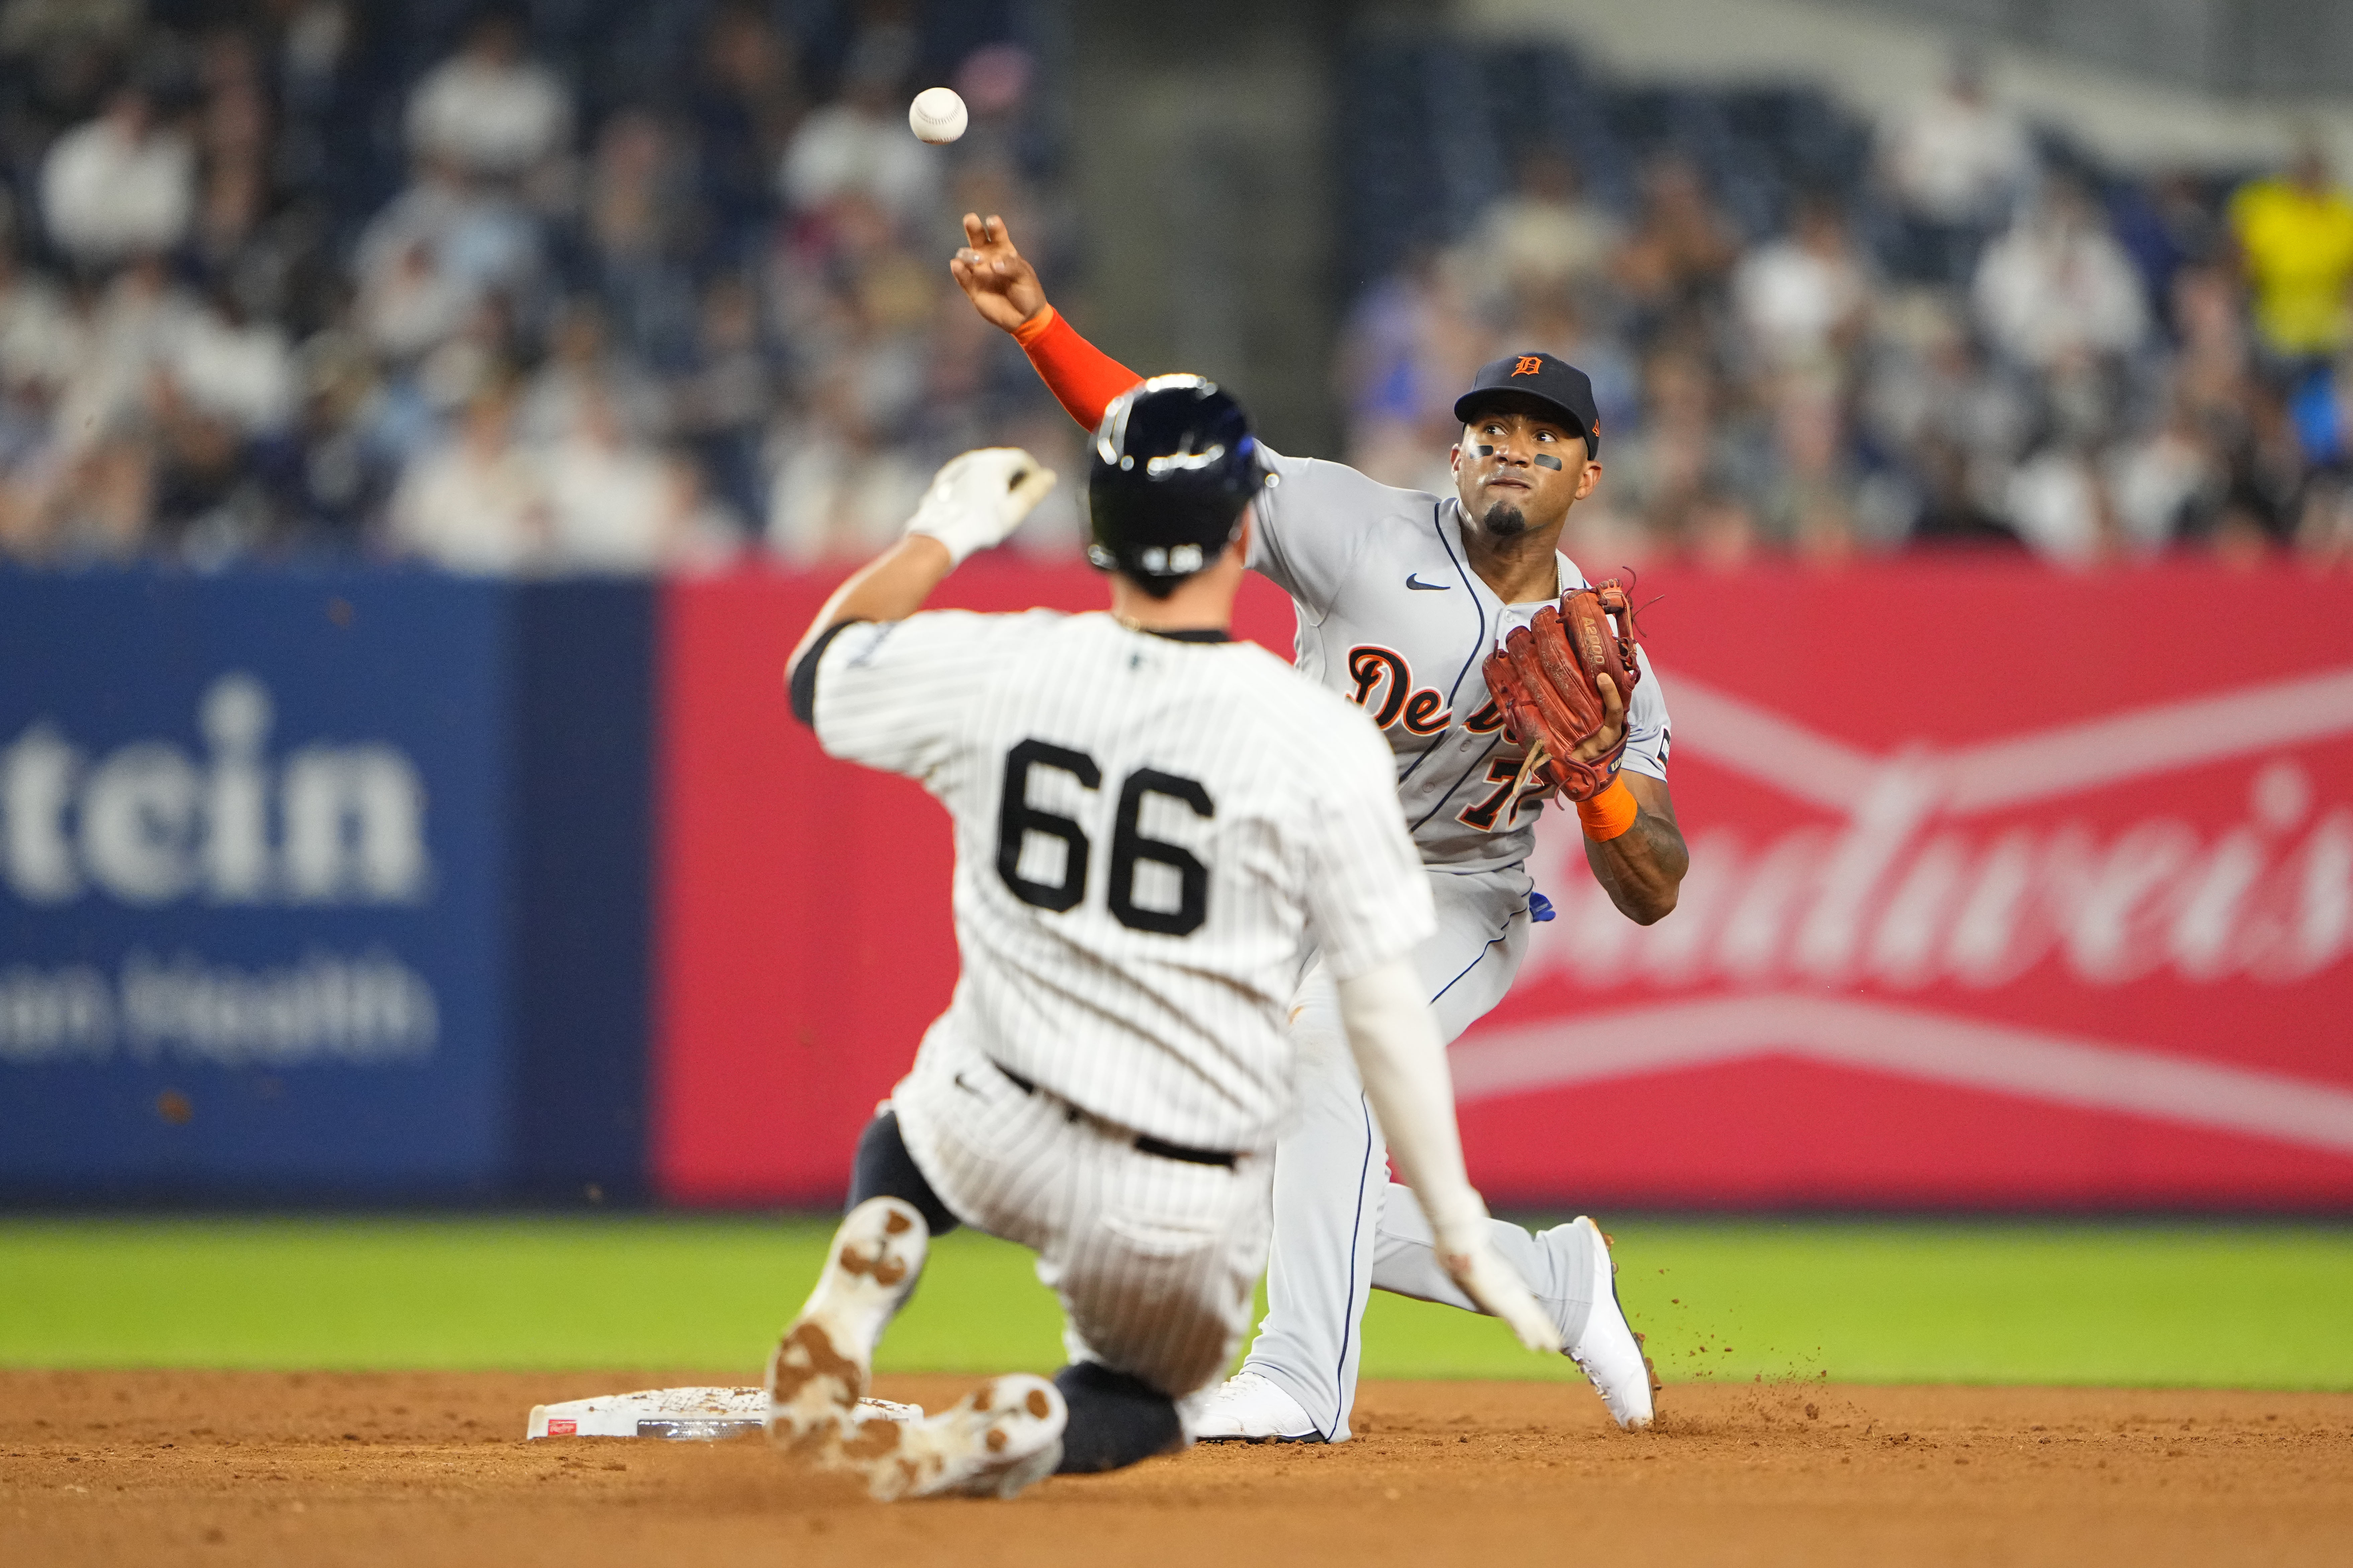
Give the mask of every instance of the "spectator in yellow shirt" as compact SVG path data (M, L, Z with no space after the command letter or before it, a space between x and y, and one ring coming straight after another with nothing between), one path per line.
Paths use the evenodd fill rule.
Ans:
M2231 202L2230 219L2254 300L2255 323L2263 343L2272 355L2290 365L2306 364L2353 346L2353 199L2334 184L2320 149L2308 144L2299 152L2287 173L2248 184L2238 191Z

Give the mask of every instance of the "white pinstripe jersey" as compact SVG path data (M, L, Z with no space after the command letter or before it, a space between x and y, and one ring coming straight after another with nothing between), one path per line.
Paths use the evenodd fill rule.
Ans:
M926 1052L953 1034L1004 1067L1096 1115L1177 1144L1239 1151L1270 1144L1291 1100L1292 1049L1286 1026L1303 942L1313 942L1342 979L1408 952L1434 926L1431 894L1396 810L1387 752L1363 715L1250 644L1187 642L1124 628L1106 614L936 612L845 629L824 650L816 674L815 730L828 753L916 778L949 809L955 827L954 907L963 968L951 1006L926 1037Z
M1458 500L1381 485L1346 466L1269 453L1275 480L1258 500L1250 564L1292 595L1298 616L1295 664L1301 671L1366 709L1390 743L1404 817L1424 863L1469 871L1507 867L1528 857L1540 803L1504 798L1525 752L1504 734L1479 670L1487 653L1513 626L1525 624L1542 604L1505 605L1468 566ZM1643 677L1629 705L1624 768L1664 780L1670 742L1669 720L1660 684L1644 658ZM1588 583L1566 554L1557 557L1563 592Z

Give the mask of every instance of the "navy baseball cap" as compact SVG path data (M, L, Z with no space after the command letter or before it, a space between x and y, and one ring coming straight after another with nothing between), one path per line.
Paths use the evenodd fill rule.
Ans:
M1589 458L1598 456L1599 421L1590 379L1585 373L1553 355L1540 352L1504 356L1481 367L1471 389L1457 399L1452 411L1458 423L1468 425L1478 409L1503 394L1521 395L1556 412L1563 423L1585 434Z

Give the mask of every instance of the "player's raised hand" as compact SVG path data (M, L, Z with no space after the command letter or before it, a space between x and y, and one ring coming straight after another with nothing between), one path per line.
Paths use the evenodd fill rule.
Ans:
M1441 1233L1437 1239L1442 1262L1451 1277L1485 1312L1504 1321L1527 1349L1542 1353L1558 1353L1565 1348L1561 1332L1519 1276L1498 1256L1485 1233L1482 1225L1452 1236Z
M986 321L1010 333L1045 308L1047 301L1034 268L1016 250L1004 220L994 214L985 218L969 212L962 219L967 244L950 259L950 273Z
M1014 447L971 449L951 459L939 469L904 531L935 538L946 547L957 565L977 550L992 547L1008 537L1055 484L1058 477L1025 450Z

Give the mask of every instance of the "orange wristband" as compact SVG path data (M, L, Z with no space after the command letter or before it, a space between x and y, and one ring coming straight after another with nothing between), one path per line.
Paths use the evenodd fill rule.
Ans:
M1633 825L1639 811L1639 804L1621 776L1611 779L1611 783L1594 797L1576 804L1586 836L1598 842L1605 842L1622 835Z

